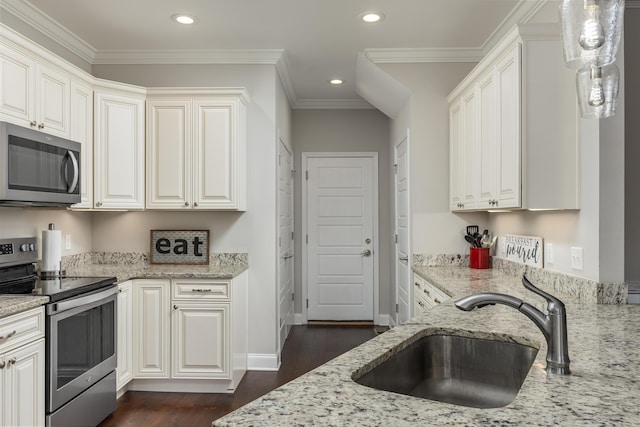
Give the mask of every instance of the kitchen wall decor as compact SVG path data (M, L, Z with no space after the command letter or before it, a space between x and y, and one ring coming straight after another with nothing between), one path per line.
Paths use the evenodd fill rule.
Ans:
M151 230L150 239L150 264L176 264L205 265L209 265L209 230Z
M543 267L543 246L541 237L516 235L505 235L500 241L499 247L497 255L502 258L523 264L541 268Z

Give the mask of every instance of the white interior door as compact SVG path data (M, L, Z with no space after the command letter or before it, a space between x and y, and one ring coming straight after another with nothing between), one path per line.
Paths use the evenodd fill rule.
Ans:
M377 188L377 157L370 156L354 157L337 157L309 157L306 162L307 244L307 261L308 320L332 320L337 321L374 320L374 300L375 232L377 225Z
M280 350L283 347L294 320L294 307L293 303L294 283L294 246L293 233L294 229L293 208L293 156L282 141L280 141L278 159L278 210L279 232L279 266L278 271L279 293L279 332Z
M395 148L395 198L396 248L395 252L396 258L396 300L398 305L396 316L396 321L399 325L405 322L411 317L411 283L410 242L409 197L408 151L408 138L404 138Z

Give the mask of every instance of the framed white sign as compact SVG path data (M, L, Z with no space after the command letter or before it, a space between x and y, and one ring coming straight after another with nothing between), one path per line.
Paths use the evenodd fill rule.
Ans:
M543 267L543 250L542 237L514 235L505 235L502 241L500 253L501 257L512 261L541 268Z

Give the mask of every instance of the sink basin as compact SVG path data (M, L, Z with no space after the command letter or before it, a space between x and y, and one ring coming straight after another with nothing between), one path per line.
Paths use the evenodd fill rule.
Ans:
M538 352L537 348L516 343L451 335L429 335L419 339L378 365L362 376L354 379L359 384L381 390L459 405L480 408L495 408L505 406L514 400L523 383Z

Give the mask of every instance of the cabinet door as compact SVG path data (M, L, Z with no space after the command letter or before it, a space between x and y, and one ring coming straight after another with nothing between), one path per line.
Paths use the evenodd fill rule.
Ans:
M70 77L39 64L36 69L36 95L37 99L36 108L36 112L37 128L42 131L60 136L65 138L69 138L70 117Z
M127 384L133 377L133 288L132 281L127 281L119 285L117 301L117 374L116 387L118 390Z
M133 320L134 340L133 354L134 372L134 378L169 378L169 355L170 343L169 324L170 282L166 280L145 280L133 280L134 298L134 316Z
M496 191L497 182L496 179L497 157L496 150L496 90L493 67L478 82L478 134L479 160L477 165L478 171L478 194L477 207L481 209L490 209L494 207L494 201L497 200Z
M451 105L449 114L450 118L450 209L454 211L462 209L461 182L462 182L461 175L462 166L460 152L461 154L462 135L462 105L460 99Z
M3 409L2 420L4 426L44 426L45 401L45 348L44 339L40 339L32 343L25 345L5 354L0 360L5 363L1 374L4 380L1 405Z
M0 45L0 57L1 61L0 68L0 81L2 85L2 89L0 92L0 111L2 114L2 119L20 125L27 127L34 127L38 124L35 120L35 86L34 82L35 66L35 62L26 56L10 48Z
M81 202L71 208L90 209L93 205L93 91L91 87L75 79L71 83L71 118L70 139L82 143L82 148L81 155L80 182Z
M517 207L521 206L521 132L520 125L521 121L520 108L521 101L520 90L520 46L518 45L496 64L497 103L498 107L497 117L498 121L496 154L498 163L496 168L497 176L497 207L502 208Z
M194 202L194 209L217 209L240 210L246 209L246 192L244 188L245 174L243 163L244 155L244 105L238 100L221 98L214 100L197 100L194 104L195 119L194 124L195 133L193 150Z
M94 181L94 204L97 209L144 209L144 99L140 97L126 96L104 92L96 92L95 96Z
M174 302L172 316L172 341L173 345L172 364L172 378L221 378L230 379L230 365L229 320L230 304L213 304Z
M460 175L462 182L462 202L464 210L476 209L477 175L477 164L479 161L479 157L477 149L477 99L474 85L470 89L462 95L463 121L462 131L463 130L461 149L462 166Z
M169 101L155 100L148 100L147 105L147 194L146 207L154 209L190 209L193 202L191 194L191 163L190 159L191 129L191 100L173 100Z

